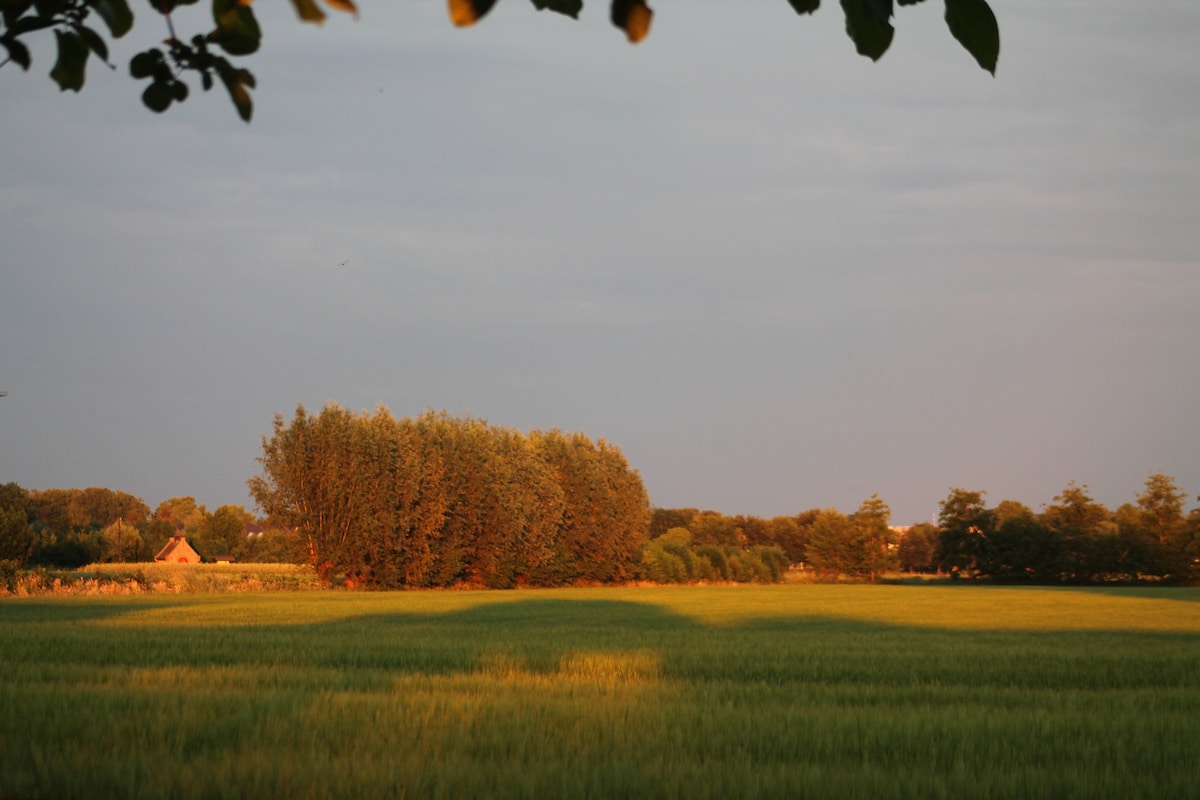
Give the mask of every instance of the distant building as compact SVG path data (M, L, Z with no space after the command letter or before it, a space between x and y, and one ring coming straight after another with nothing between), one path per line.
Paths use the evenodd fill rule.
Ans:
M177 535L168 541L155 557L155 562L170 563L198 564L201 560L200 556L188 543L184 537Z

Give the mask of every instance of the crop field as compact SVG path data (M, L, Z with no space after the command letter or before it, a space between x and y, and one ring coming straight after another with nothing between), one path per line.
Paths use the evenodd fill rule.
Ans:
M1195 798L1200 750L1200 589L1046 589L961 586L774 585L406 593L310 592L1 598L0 603L0 798L401 797L821 798Z

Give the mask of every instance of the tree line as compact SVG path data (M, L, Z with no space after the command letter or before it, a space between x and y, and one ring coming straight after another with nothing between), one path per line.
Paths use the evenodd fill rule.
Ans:
M302 556L289 532L262 526L258 519L239 505L224 505L211 512L192 497L174 497L160 503L153 512L141 498L106 488L26 490L16 483L0 484L0 560L29 566L76 568L94 563L151 561L172 536L184 536L206 561L229 555L238 560L265 562L296 561Z
M1004 500L991 509L984 501L985 492L954 488L940 504L938 522L891 527L889 507L874 494L849 515L832 508L813 508L795 515L767 519L686 508L653 510L646 574L657 580L701 580L713 574L712 566L704 563L705 547L778 548L790 563L820 579L875 580L888 571L899 570L994 582L1052 584L1124 583L1142 581L1189 583L1200 581L1200 507L1185 513L1186 494L1171 477L1154 472L1134 501L1111 511L1088 495L1087 487L1072 483L1039 513L1018 501Z
M793 516L780 516L768 519L743 515L732 516L697 508L654 509L651 525L652 540L646 551L645 574L650 579L665 582L712 579L772 581L782 578L779 567L798 566L823 579L851 578L873 581L899 564L896 555L898 532L889 526L890 508L874 494L849 516L835 509L810 509Z
M874 580L892 570L1003 582L1072 584L1145 581L1184 583L1200 581L1200 507L1185 513L1186 493L1161 472L1150 475L1135 500L1111 511L1089 496L1086 485L1071 484L1039 513L1012 499L989 508L983 492L953 488L939 506L938 522L893 528L887 504L874 494L849 515L828 507L770 519L691 508L651 508L642 480L615 445L577 433L518 430L436 412L396 420L385 408L357 414L332 404L313 416L299 406L290 421L277 414L271 436L262 438L261 472L249 481L251 493L266 518L259 520L240 506L227 505L210 512L191 497L170 498L152 511L139 497L103 488L26 490L14 483L0 485L0 562L72 568L103 561L150 561L172 536L185 535L207 561L228 554L241 561L311 563L323 578L376 587L433 587L461 584L491 587L626 582L779 581L790 567L822 579Z
M1136 500L1111 511L1088 495L1087 485L1070 484L1039 514L1018 501L1005 500L990 509L984 501L984 492L953 489L940 506L938 526L915 526L906 537L913 543L901 553L908 569L939 569L954 575L1011 582L1079 584L1147 580L1182 583L1200 580L1200 507L1184 513L1186 494L1169 475L1150 474Z

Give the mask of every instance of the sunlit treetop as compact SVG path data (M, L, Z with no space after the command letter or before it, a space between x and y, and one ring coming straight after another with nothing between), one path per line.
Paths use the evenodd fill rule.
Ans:
M258 51L263 35L249 0L211 0L213 29L189 35L177 30L171 13L178 7L196 5L200 0L147 0L150 9L160 17L166 36L163 45L135 54L128 67L133 79L150 81L141 92L144 105L159 114L189 96L188 72L196 75L205 92L219 82L224 86L242 120L250 121L253 109L250 91L257 86L253 74L227 57L246 57ZM26 38L53 31L58 55L49 75L62 90L80 91L84 87L88 60L93 55L111 68L116 68L109 60L109 41L123 37L134 27L135 17L128 0L0 0L0 46L5 52L0 68L14 63L28 72L32 61ZM948 30L983 68L994 75L999 53L999 29L987 0L944 0ZM894 0L839 0L846 19L846 30L858 53L877 61L888 49L894 36ZM611 0L610 19L633 44L649 36L654 13L644 0ZM485 17L498 0L447 0L450 21L457 26L470 26ZM530 0L535 8L577 18L583 9L583 0ZM318 0L289 0L301 20L320 25L328 16ZM357 5L350 0L322 0L324 7L359 16ZM821 0L786 0L798 15L816 12ZM914 5L924 0L895 0L901 6Z

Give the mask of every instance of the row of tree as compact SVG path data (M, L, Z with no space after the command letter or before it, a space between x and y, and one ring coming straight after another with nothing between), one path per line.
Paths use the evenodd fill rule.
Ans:
M523 433L479 420L428 412L416 418L395 419L385 408L360 415L330 404L315 416L299 407L290 422L277 415L272 436L263 438L262 474L250 480L251 495L273 521L300 534L310 560L324 577L339 574L375 587L436 586L465 583L490 587L621 581L636 577L650 516L648 497L640 477L616 446L556 430Z
M1056 583L1127 582L1149 580L1181 583L1200 581L1200 507L1185 513L1186 494L1170 477L1157 472L1149 476L1136 500L1111 511L1088 496L1087 487L1071 484L1038 514L1021 502L1006 500L991 509L984 501L985 492L954 488L941 503L938 524L923 523L900 528L889 526L890 508L875 494L848 516L835 509L811 509L796 515L766 519L685 508L654 510L650 533L657 540L672 530L688 535L694 560L696 548L709 545L749 548L779 547L789 562L826 579L844 578L874 580L888 570L946 574L957 577L1007 582ZM662 561L656 552L650 560Z
M1151 474L1134 502L1110 511L1073 483L1039 513L1014 500L987 507L983 492L954 488L941 504L938 522L893 529L888 506L874 494L850 515L826 508L768 519L687 508L650 510L643 483L616 446L555 430L526 433L431 411L415 419L396 420L385 409L357 415L332 404L314 417L299 407L290 423L277 416L272 437L263 439L262 474L250 480L251 492L269 518L261 522L239 506L223 506L211 513L190 497L170 498L153 511L134 496L101 488L28 491L14 484L0 485L0 559L36 565L75 567L97 561L149 561L171 536L185 535L203 556L233 555L237 560L310 562L327 578L336 574L373 586L441 586L459 583L496 587L642 579L660 582L779 580L790 564L822 577L872 580L893 569L1008 582L1067 583L1200 580L1200 508L1184 513L1186 495L1168 475Z
M1136 500L1111 511L1090 497L1085 486L1070 485L1038 514L1022 503L1006 500L991 509L984 503L984 492L956 489L940 504L939 526L913 526L904 539L913 543L901 550L903 565L911 569L938 569L962 576L1040 583L1085 583L1145 580L1192 582L1200 579L1200 507L1184 514L1186 495L1170 477L1157 472L1149 476Z
M778 579L772 564L777 560L786 565L798 565L826 579L835 579L842 576L873 581L886 571L898 566L897 552L900 533L889 526L890 509L878 496L872 495L852 514L846 515L835 509L810 509L794 516L782 516L769 519L743 515L727 516L715 511L687 508L654 510L651 525L654 542L670 542L661 549L682 558L680 542L687 540L691 559L684 558L690 580L706 579L711 571L702 562L702 557L713 548L735 549L759 555L772 579ZM664 560L656 553L646 553L654 565L647 569L647 578L657 580L671 571L657 567L657 562ZM744 579L727 573L715 577L731 580ZM750 580L761 580L765 573L760 570ZM665 562L674 568L674 563L667 558Z
M689 529L676 527L647 543L643 550L641 564L641 579L658 583L725 582L751 583L770 583L782 581L788 567L787 557L780 547L762 545L745 547L711 544L696 544Z
M106 488L27 490L15 483L0 485L0 559L38 566L74 568L92 563L151 561L172 536L184 536L207 561L226 555L244 561L294 561L302 556L291 533L264 526L240 505L224 505L211 512L191 497L174 497L162 502L153 512L140 498Z

